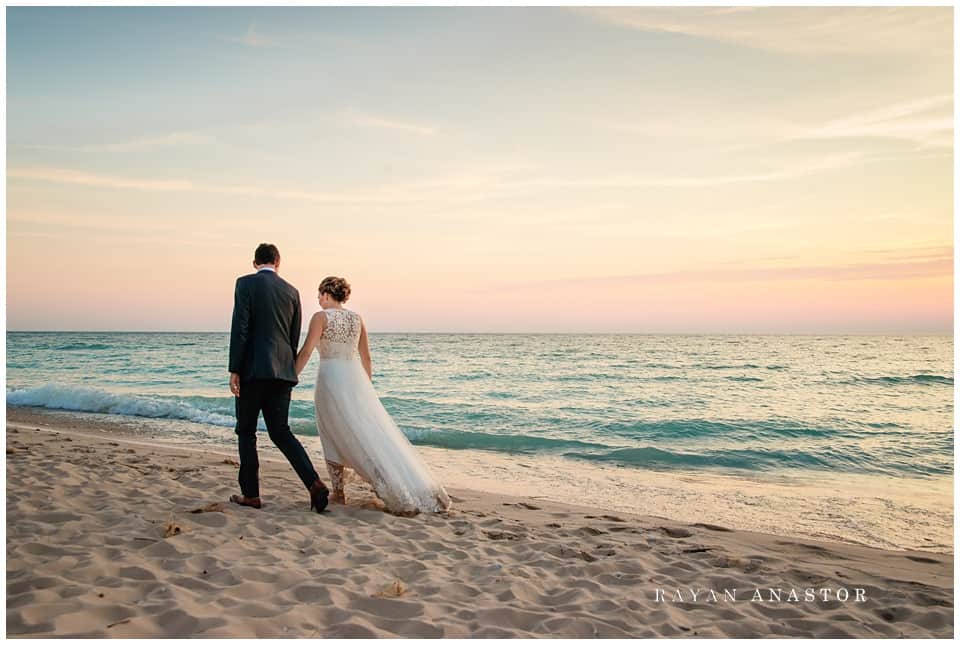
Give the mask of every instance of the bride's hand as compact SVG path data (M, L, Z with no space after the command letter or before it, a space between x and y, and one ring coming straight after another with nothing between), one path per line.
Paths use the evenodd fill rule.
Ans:
M323 312L317 312L312 317L309 325L307 337L303 345L297 355L295 361L295 370L298 376L302 372L308 361L313 350L316 346L323 334L326 323L326 318Z

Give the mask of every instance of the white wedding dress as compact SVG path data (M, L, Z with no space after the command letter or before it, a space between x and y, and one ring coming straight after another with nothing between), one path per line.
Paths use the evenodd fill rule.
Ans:
M335 488L343 466L349 467L370 483L389 511L397 513L438 512L449 509L450 499L442 486L434 480L428 468L385 409L363 367L358 350L361 327L360 315L345 309L326 309L326 326L317 347L319 362L314 393L316 421L324 455L330 469Z

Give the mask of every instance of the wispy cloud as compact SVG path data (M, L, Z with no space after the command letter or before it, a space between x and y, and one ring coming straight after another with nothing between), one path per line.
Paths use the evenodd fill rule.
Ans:
M642 137L681 140L718 141L772 140L794 135L799 132L797 124L762 113L727 115L708 112L700 113L690 113L678 112L667 117L659 116L635 120L591 119L588 123L593 127L621 132Z
M490 288L497 291L523 291L533 289L548 289L552 287L578 288L627 287L646 284L679 283L719 283L774 282L815 280L822 281L882 281L945 277L953 275L953 262L952 253L924 259L896 258L872 262L781 266L728 267L723 263L698 269L667 271L628 275L557 279L507 285L500 285Z
M697 187L787 180L850 167L877 160L858 152L847 152L813 159L788 165L779 169L748 173L720 175L686 176L629 175L601 177L567 178L538 178L512 183L517 187L521 186L547 188L573 187L610 188L677 187Z
M250 22L246 32L241 35L213 35L217 40L239 44L247 47L263 49L271 48L284 50L290 53L308 55L313 55L317 53L317 47L328 46L332 45L337 47L362 45L362 41L337 31L312 30L308 31L271 31L267 33L259 29L256 22Z
M721 15L737 13L746 13L756 11L760 7L746 6L733 6L731 7L721 7L713 9L708 9L706 13Z
M9 144L14 147L30 149L72 151L97 151L120 152L134 151L159 147L175 147L200 145L210 143L215 140L211 135L199 132L173 132L165 135L142 137L120 142L114 142L83 144L75 145Z
M931 96L910 99L866 109L816 123L801 123L758 113L724 116L707 112L703 114L674 114L668 118L660 116L630 121L604 119L587 121L591 126L646 138L658 138L711 142L734 141L738 142L732 149L752 148L756 144L765 144L807 140L839 139L860 137L885 138L912 142L923 148L953 148L953 94L940 94Z
M8 167L8 179L36 180L56 183L150 191L193 191L237 195L253 195L271 198L343 204L398 203L435 203L480 201L564 190L593 189L627 189L657 187L698 187L786 180L850 167L860 164L886 160L881 157L872 158L858 153L845 153L810 160L778 169L752 173L706 176L672 176L638 175L577 177L550 176L511 169L500 173L462 174L395 185L384 185L368 191L352 192L328 191L297 187L264 187L194 182L190 180L137 178L84 172L71 169L44 167Z
M257 32L255 23L251 22L248 27L247 32L242 36L228 36L222 37L222 39L231 42L242 44L249 47L260 48L264 48L273 47L276 43L275 39L269 37Z
M182 191L191 190L194 186L191 181L181 180L165 180L130 178L99 174L59 168L34 167L36 168L8 168L7 175L8 179L12 178L44 181L56 183L75 184L86 186L149 191Z
M623 28L669 32L767 50L800 54L902 52L939 55L945 57L952 55L952 9L948 7L742 7L720 8L684 7L590 7L572 9L592 19Z
M362 127L397 131L424 136L430 136L434 135L438 132L438 128L374 116L367 114L351 111L346 112L346 119L354 125Z
M898 261L940 259L953 258L954 250L952 246L937 245L935 246L929 246L909 247L901 249L892 249L888 248L876 249L868 249L859 252L866 254L885 256L890 259Z
M266 187L196 182L182 179L165 179L133 178L115 175L91 173L69 169L45 167L11 167L7 173L8 179L20 179L105 188L136 190L155 192L203 192L233 195L255 196L279 199L286 199L324 203L355 204L442 201L444 196L433 191L427 185L387 186L377 190L354 193L291 188Z
M928 146L943 146L952 147L953 115L953 94L942 94L902 102L862 112L828 122L822 125L802 130L787 138L792 139L845 138L854 137L881 137L908 140Z
M933 156L953 148L953 97L950 93L910 99L860 110L817 122L803 122L780 119L761 113L754 113L723 117L713 114L705 114L700 117L680 114L667 119L660 117L633 121L601 120L588 120L590 126L650 139L681 140L723 145L722 150L730 152L801 141L816 141L862 138L888 139L914 144L913 151L903 158L921 158L915 154L926 150Z

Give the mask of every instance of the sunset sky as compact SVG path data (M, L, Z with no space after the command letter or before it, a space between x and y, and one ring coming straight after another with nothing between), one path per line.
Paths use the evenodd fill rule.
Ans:
M282 275L300 290L307 316L317 309L316 287L325 275L343 275L354 285L349 307L362 313L371 331L843 333L951 332L953 324L953 10L949 8L7 8L7 326L13 330L229 330L234 278L251 270L252 251L261 240L279 245Z

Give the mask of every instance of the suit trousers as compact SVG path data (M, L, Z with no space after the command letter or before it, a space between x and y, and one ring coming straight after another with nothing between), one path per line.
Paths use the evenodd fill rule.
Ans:
M270 438L291 464L307 489L318 479L318 475L302 445L290 430L288 420L293 383L281 380L249 380L240 382L240 394L235 400L240 467L238 479L242 494L246 497L259 497L259 463L257 451L257 424L261 411Z

